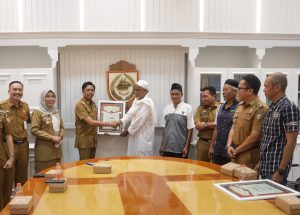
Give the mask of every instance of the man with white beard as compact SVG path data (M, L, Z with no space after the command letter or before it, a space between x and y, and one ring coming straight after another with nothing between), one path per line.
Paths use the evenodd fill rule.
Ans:
M127 136L129 133L128 147L127 156L152 156L154 152L154 132L156 120L156 111L152 99L148 97L149 88L149 84L144 80L140 80L134 85L135 95L135 99L131 107L127 113L122 119L118 121L113 123L113 126L116 127L121 124L125 127L131 121L129 128L123 132L122 132L121 136Z

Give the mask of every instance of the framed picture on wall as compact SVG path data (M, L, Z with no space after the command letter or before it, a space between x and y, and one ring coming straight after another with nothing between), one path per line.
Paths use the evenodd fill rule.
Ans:
M126 104L125 101L114 101L100 100L98 104L98 120L101 121L106 122L117 121L121 119L125 114L125 108ZM106 126L102 127L98 127L98 134L118 135L122 133L122 126L117 126L119 127L115 128L109 126Z

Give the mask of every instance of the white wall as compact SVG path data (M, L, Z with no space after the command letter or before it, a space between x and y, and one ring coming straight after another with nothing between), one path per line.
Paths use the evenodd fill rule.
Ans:
M266 53L262 61L262 67L269 68L300 68L300 48L296 47L275 47L270 49L266 49Z
M300 34L300 22L299 24L300 16L300 0L261 0L262 4L261 7L262 11L261 16L261 33L284 33L291 34L295 33Z
M231 33L229 32L242 33L250 33L256 31L256 0L204 0L204 32L226 32Z
M22 100L27 102L30 108L39 106L40 99L40 94L42 90L47 89L54 89L53 70L50 68L28 68L26 69L0 69L0 88L2 89L0 92L0 101L8 98L8 87L10 82L17 80L22 82L24 86L23 96Z
M23 0L23 27L24 31L34 32L43 31L79 31L79 0Z
M18 30L18 12L17 1L19 0L1 0L0 3L0 32L14 32Z
M109 69L109 65L113 64L121 60L124 60L135 64L137 69L140 73L140 78L149 82L150 86L150 95L153 99L157 110L159 127L162 115L163 107L170 102L169 93L170 86L174 82L179 82L184 86L185 80L184 63L184 55L187 49L179 47L157 46L74 46L60 49L60 66L61 88L61 108L63 117L66 124L74 127L74 109L76 102L82 97L81 88L82 84L86 81L92 81L96 86L95 101L109 99L107 92L107 78L106 73Z
M141 0L108 0L110 1L104 0L85 0L84 3L84 12L85 16L84 17L84 29L88 31L140 31L141 21L140 14L141 16L140 9Z
M33 46L1 46L0 49L0 69L15 68L50 68L51 66L51 60L47 52L47 48L43 47Z
M153 100L156 107L158 118L158 122L157 126L160 126L160 122L162 118L163 107L170 102L169 93L170 87L173 82L179 82L184 86L185 81L184 62L186 49L179 47L157 46L86 46L74 46L60 49L60 57L61 97L61 109L64 122L67 129L67 137L65 138L63 147L65 156L64 161L72 161L78 159L78 151L74 147L75 138L74 121L74 108L77 101L82 97L81 86L85 81L92 81L96 86L95 101L102 100L109 100L107 92L107 84L106 73L109 69L109 65L113 64L121 60L125 60L135 64L140 73L140 78L149 82L150 86L150 95ZM116 136L109 137L101 135L98 139L97 157L117 156L126 155L127 151L127 138L123 138ZM155 140L157 155L161 140L161 129L157 128Z
M257 29L264 33L300 34L300 25L299 21L300 17L300 0L190 0L91 0L82 0L83 4L82 13L80 10L80 0L0 0L0 32L16 32L21 31L30 32L81 31L117 31L115 32L126 31L171 32L200 32L245 33L256 33ZM257 2L261 2L261 14L257 10ZM80 30L80 19L83 25ZM18 13L18 6L20 9Z
M223 68L246 68L257 67L257 59L254 48L240 47L215 47L209 46L211 47L199 48L199 53L196 59L196 67L202 67Z
M186 1L178 0L163 0L165 1L157 0L146 0L145 9L145 30L148 31L161 32L159 31L168 32L195 32L199 31L199 17L198 13L199 5L199 0L184 0Z

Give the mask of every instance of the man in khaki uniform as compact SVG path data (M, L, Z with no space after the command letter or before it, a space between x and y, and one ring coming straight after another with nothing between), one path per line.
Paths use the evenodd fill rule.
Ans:
M229 134L226 148L228 154L234 163L244 164L250 168L254 168L258 161L259 157L259 148L261 132L262 120L267 110L267 105L262 102L257 96L261 85L260 80L254 75L250 74L242 77L239 83L238 90L238 96L241 101L234 115L233 120L233 125L231 129Z
M20 101L23 96L23 84L18 81L14 81L9 84L9 89L8 91L9 95L9 99L0 102L0 109L6 111L7 117L7 121L9 132L12 136L14 145L14 149L15 161L13 170L14 178L14 183L21 183L22 185L26 182L27 178L28 165L29 145L27 138L27 123L30 123L31 119L30 118L30 113L28 105L26 102Z
M13 180L12 173L12 168L14 160L14 148L13 144L12 137L8 132L8 125L6 119L6 111L0 110L0 164L0 188L1 192L0 193L0 211L3 209L10 200L11 193L12 189ZM3 137L5 137L7 145L6 146L3 142Z
M209 86L204 88L201 90L201 97L202 105L197 108L195 115L195 121L196 129L199 131L198 136L199 138L197 142L197 159L203 161L209 161L208 152L210 144L212 137L213 131L215 127L215 123L216 111L219 104L216 100L216 90L213 86Z
M85 82L82 86L82 90L83 98L77 102L75 109L75 123L76 131L75 148L78 148L79 152L80 160L91 159L95 158L96 149L97 143L97 126L106 126L110 125L109 123L97 121L97 109L95 103L92 99L94 95L95 91L95 85L91 82Z

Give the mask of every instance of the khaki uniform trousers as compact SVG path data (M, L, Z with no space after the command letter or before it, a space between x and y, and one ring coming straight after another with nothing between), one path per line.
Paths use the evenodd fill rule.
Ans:
M5 207L10 200L13 184L13 173L12 169L3 169L3 166L1 166L0 169L0 206L0 211Z
M35 161L35 172L37 173L43 170L47 169L51 167L55 167L56 165L56 163L61 163L61 159L60 158L56 158L58 159L54 159L49 161Z
M210 144L210 140L204 140L200 138L199 138L197 142L197 160L209 162L210 160L208 156L208 152Z
M19 144L14 144L15 162L13 170L14 180L15 186L17 183L21 183L23 186L27 180L28 174L28 162L29 148L29 144L27 140L26 142Z
M244 164L248 167L253 169L258 162L259 160L259 149L260 148L256 147L241 153L242 154L238 154L238 156L236 158L232 159L232 162L237 163L242 165Z
M78 148L79 152L80 160L94 159L95 157L96 152L96 148Z

